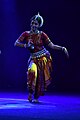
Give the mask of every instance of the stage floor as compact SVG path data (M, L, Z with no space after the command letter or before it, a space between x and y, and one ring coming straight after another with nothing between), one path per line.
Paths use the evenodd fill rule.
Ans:
M40 103L29 103L27 99L28 94L22 93L0 93L0 120L80 120L80 96L70 95L54 94L49 94L49 93L42 97L40 97L39 102Z

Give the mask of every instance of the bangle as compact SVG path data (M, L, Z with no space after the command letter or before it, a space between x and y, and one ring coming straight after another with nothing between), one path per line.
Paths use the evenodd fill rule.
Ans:
M62 47L62 51L66 50L65 49L65 47Z

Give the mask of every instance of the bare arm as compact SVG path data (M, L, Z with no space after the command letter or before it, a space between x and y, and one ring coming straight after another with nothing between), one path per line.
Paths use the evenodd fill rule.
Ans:
M14 46L17 46L26 48L27 47L26 44L21 43L20 40L17 39L14 44Z
M64 48L62 46L56 45L51 42L47 45L50 47L50 48L58 50L62 50Z
M24 40L27 34L26 32L23 32L16 41L15 40L14 46L17 46L26 48L26 44L23 43Z
M51 48L57 50L61 50L65 53L68 58L69 58L69 54L66 48L58 45L56 45L51 42L47 45Z

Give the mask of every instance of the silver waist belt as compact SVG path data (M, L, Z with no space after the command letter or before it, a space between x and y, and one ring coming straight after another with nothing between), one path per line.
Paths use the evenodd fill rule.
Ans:
M45 48L40 51L35 53L31 53L31 56L29 57L34 58L38 58L43 56L46 55L47 51L48 52Z

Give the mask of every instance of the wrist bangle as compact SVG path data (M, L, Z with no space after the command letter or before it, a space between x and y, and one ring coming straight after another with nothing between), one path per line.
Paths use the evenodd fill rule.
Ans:
M60 48L62 49L62 51L66 50L63 48L65 47Z

